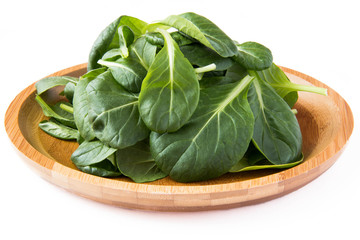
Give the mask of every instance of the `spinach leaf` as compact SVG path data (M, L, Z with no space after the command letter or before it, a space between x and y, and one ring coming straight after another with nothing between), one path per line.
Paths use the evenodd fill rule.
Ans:
M119 48L114 48L110 50L105 53L104 54L101 59L101 60L110 61L115 61L120 58L121 58L121 53ZM99 63L100 59L98 62Z
M176 132L160 134L155 132L150 133L150 143L151 151L159 168L173 179L180 182L186 182L206 180L217 177L229 171L242 157L246 151L251 140L254 126L254 119L247 98L247 89L253 78L248 76L243 79L235 83L217 86L212 88L206 88L201 91L200 100L198 107L189 122Z
M255 122L253 138L253 142L258 149L262 152L271 163L276 165L285 164L297 161L301 158L302 138L299 125L295 116L287 104L275 91L271 86L256 75L250 74L255 77L255 78L249 90L248 97L252 112L254 113Z
M45 116L54 118L65 125L74 128L76 128L72 114L69 113L60 108L60 104L70 104L66 102L59 102L52 106L50 106L38 95L36 95L35 99L38 103L42 109Z
M167 132L172 132L177 130L184 125L194 112L199 99L199 85L195 71L191 64L183 55L173 39L167 31L159 29L165 40L164 48L160 50L143 81L139 98L139 108L141 116L147 127L152 130L160 133Z
M79 132L75 129L64 125L54 120L50 119L51 120L46 120L42 121L39 123L39 127L45 132L50 135L57 138L65 140L69 140L78 139L79 136Z
M148 182L163 178L167 176L167 174L163 173L157 166L150 152L149 142L141 141L132 146L123 149L119 149L116 153L116 159L117 165L123 175L130 177L134 181L139 183L142 182Z
M74 120L81 136L85 140L89 141L95 138L95 134L93 130L89 119L89 115L90 105L87 92L86 93L86 88L89 83L101 74L105 74L106 68L101 68L90 71L81 77L79 82L76 87L74 93L73 103L74 111ZM106 73L109 74L111 73Z
M39 95L44 92L54 87L68 84L69 83L73 83L76 85L78 81L78 78L66 76L59 76L57 77L50 77L39 80L35 85L35 86L37 90L37 94Z
M130 57L134 59L139 61L143 67L147 70L149 69L155 58L157 47L151 44L147 41L146 41L145 37L140 37L130 46L129 53Z
M97 38L94 43L90 52L88 62L88 71L101 67L97 62L107 51L111 49L120 47L120 41L119 37L118 30L120 26L125 25L129 27L133 31L135 38L136 38L143 34L144 29L148 24L136 18L128 16L121 16L115 20L104 29Z
M82 142L72 155L71 154L71 159L76 166L87 166L98 163L102 161L107 158L114 153L117 149L109 147L104 144L100 141L96 140L97 141L93 141L87 142L89 141Z
M110 49L109 47L113 39L116 34L122 16L120 16L120 17L116 19L103 30L100 34L95 41L89 54L88 65L87 67L88 71L95 69L100 67L100 66L97 62L104 54L106 52Z
M77 166L78 169L86 173L102 177L116 177L121 175L121 174L117 168L107 159L106 159L102 161L101 162L85 166Z
M270 50L264 46L258 43L254 42L244 42L246 43L238 44L236 45L238 49L238 53L234 56L234 59L247 69L252 70L263 70L270 67L272 64L273 59L272 54Z
M119 84L115 80L109 72L102 74L90 82L86 88L90 105L89 119L95 134L95 136L105 144L115 148L124 148L135 144L135 143L148 137L149 131L141 119L138 108L138 98L136 94L128 92Z
M212 22L206 18L197 14L190 12L178 15L172 15L159 22L162 24L170 26L175 28L193 38L197 40L206 46L216 51L220 56L225 57L231 57L237 54L238 50L236 46L232 40L217 26Z
M232 66L235 62L230 58L224 58L217 54L216 52L209 48L203 45L198 43L194 43L194 44L187 45L180 47L181 52L183 53L185 57L189 60L191 64L202 67L202 66L206 66L212 63L216 64L216 70L218 71L225 70Z
M64 95L69 101L71 104L73 100L74 91L75 91L76 84L72 83L74 82L70 82L66 84L63 91Z
M131 92L140 92L142 82L145 77L147 72L141 64L137 61L133 59L129 58L121 58L115 62L111 62L99 60L98 63L109 68L115 80L120 84L127 90Z
M80 80L87 78L88 78L92 80L99 76L99 75L104 73L108 70L107 69L106 67L101 67L103 68L100 68L89 71L80 77Z
M120 54L122 57L123 58L127 58L129 54L128 48L134 40L135 38L135 36L132 30L127 26L123 26L125 25L121 26L120 26L118 30L119 38L119 48Z
M298 98L297 91L302 91L311 92L319 94L326 95L326 89L313 86L307 85L296 84L291 82L286 75L278 66L273 63L270 68L266 69L262 71L251 72L252 76L256 74L258 78L260 78L270 84L275 90L288 104L291 108L295 104Z

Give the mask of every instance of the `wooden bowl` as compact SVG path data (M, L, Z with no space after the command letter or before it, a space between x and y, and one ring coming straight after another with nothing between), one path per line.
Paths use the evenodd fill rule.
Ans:
M70 156L77 146L76 142L58 140L46 134L38 128L38 123L45 118L39 106L35 100L35 83L24 89L13 101L6 112L5 121L6 130L11 140L18 150L23 153L25 162L43 178L71 192L104 203L129 208L163 211L194 211L237 207L261 202L276 198L300 188L320 175L330 167L340 155L353 130L353 116L350 108L343 98L331 88L309 76L287 68L282 68L293 82L304 84L311 84L328 89L328 97L309 93L299 93L299 100L295 106L298 111L297 116L303 136L303 151L305 158L304 162L292 168L284 170L265 170L239 173L227 174L215 180L185 184L175 182L168 178L149 183L135 183L126 177L112 178L103 178L87 174L77 170L71 161ZM55 73L50 76L58 76L65 75L78 77L86 72L86 64L81 64ZM57 101L59 89L47 91L45 98L49 101Z

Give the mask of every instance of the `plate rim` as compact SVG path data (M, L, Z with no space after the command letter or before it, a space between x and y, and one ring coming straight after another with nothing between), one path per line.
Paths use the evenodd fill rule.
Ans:
M328 169L342 153L352 133L354 126L353 114L347 102L334 90L325 84L308 75L286 67L281 67L284 72L295 75L316 86L328 88L328 96L335 97L341 101L343 105L343 109L346 113L347 119L341 119L339 130L333 140L321 151L317 154L306 161L292 168L283 170L279 172L253 179L235 182L217 184L180 186L160 185L148 183L144 184L104 178L84 173L70 168L42 154L29 143L23 135L18 124L18 117L23 101L19 101L25 99L35 91L35 82L30 85L23 90L13 99L8 108L5 115L5 129L13 145L28 159L27 163L35 167L42 177L51 182L70 191L98 201L126 207L147 209L154 210L164 210L193 209L198 210L204 207L202 203L185 206L151 206L147 204L139 206L134 206L128 203L112 202L108 199L102 199L103 196L89 196L82 190L74 189L80 187L75 184L83 186L89 185L103 187L109 190L128 192L136 194L136 197L143 197L155 201L159 198L164 199L170 199L174 200L174 196L191 196L208 202L212 198L223 200L218 203L213 204L212 208L221 208L226 206L241 205L248 205L245 203L255 202L277 197L288 193L297 189L310 182ZM83 63L58 71L48 76L62 76L86 67L88 63ZM256 196L256 189L265 188L271 192ZM330 146L333 150L334 154L328 158L322 157ZM231 196L235 197L240 194L242 200L225 200ZM255 195L246 199L245 195L249 194L249 190ZM343 135L335 145L334 140L341 134ZM286 189L285 183L290 181L292 185ZM306 173L306 179L305 181L300 177ZM112 192L111 195L117 195L117 193ZM312 166L308 167L311 161ZM104 193L104 189L100 190Z

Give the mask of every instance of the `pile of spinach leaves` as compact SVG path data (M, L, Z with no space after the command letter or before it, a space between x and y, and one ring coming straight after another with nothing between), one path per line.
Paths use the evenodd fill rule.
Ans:
M309 91L326 95L326 89L299 85L290 82L281 69L273 63L272 53L267 47L255 42L236 43L212 22L203 16L190 12L178 15L172 15L163 20L150 24L130 16L120 16L101 32L90 51L87 73L79 78L65 76L45 78L36 83L38 101L48 119L39 124L41 129L52 136L66 140L76 140L80 145L72 155L71 159L78 169L87 173L105 177L127 176L136 182L149 182L168 176L176 181L183 182L202 181L218 177L228 172L237 172L268 168L286 168L294 166L302 161L302 138L298 122L292 109L298 97L297 91ZM49 89L60 85L64 86L63 95L68 99L51 106L42 99L41 94Z

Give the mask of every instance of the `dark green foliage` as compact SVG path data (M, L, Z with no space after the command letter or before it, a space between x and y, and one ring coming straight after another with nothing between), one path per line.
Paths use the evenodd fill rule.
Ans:
M274 64L271 50L256 42L236 43L208 18L190 12L179 15L172 15L151 25L131 16L121 16L104 29L95 41L89 55L88 72L79 78L63 76L42 79L36 84L37 92L36 100L49 120L41 121L38 126L49 135L65 140L76 140L80 145L70 158L78 169L84 172L102 177L126 176L139 183L153 181L168 176L176 181L183 182L203 181L218 177L228 172L237 172L273 168L279 169L292 167L303 161L301 131L292 108L297 100L297 90L326 94L324 89L291 83L283 71ZM40 95L53 87L65 87L61 94L67 98L55 104L49 104Z

